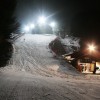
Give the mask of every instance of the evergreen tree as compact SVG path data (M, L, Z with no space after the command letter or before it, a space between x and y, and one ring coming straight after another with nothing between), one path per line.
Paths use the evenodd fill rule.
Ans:
M0 0L0 67L2 67L6 66L9 62L9 61L12 56L13 48L12 43L11 43L7 40L10 39L11 35L11 33L17 30L18 26L18 24L15 20L15 18L13 18L13 14L16 6L16 0Z
M15 31L18 27L18 23L16 22L14 17L13 16L14 11L16 6L16 0L0 0L0 38L3 39L9 39L10 38L10 34Z

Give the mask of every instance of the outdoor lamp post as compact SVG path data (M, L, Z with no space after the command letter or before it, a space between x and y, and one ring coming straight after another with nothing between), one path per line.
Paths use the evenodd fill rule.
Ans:
M34 24L30 24L29 26L32 30L33 28L34 30L35 26Z
M29 26L26 26L23 28L24 32L29 32L30 29Z
M88 45L88 50L89 48L90 53L96 50L94 49L96 48L95 45L91 44L93 45Z
M56 24L55 22L51 22L50 25L53 29L54 28Z
M43 26L46 22L46 17L42 16L40 17L39 17L38 22L41 26L42 23Z
M92 53L95 52L96 46L92 44L93 45L88 45L88 48L90 52L90 57ZM94 65L94 69L93 74L97 73L96 72L96 61L92 61L92 62Z
M31 24L28 24L24 26L23 25L23 30L25 33L29 33L33 31L32 30L36 27L35 26L33 23L29 23Z
M52 22L49 24L52 29L54 35L55 26L56 28L56 23L54 22Z

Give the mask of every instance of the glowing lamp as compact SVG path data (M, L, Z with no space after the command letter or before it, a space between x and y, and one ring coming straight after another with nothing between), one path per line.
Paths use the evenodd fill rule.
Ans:
M39 21L38 19L39 24L45 24L46 20L47 19L43 16L39 17Z
M30 24L30 28L33 29L35 28L35 25L34 24Z
M30 30L29 26L25 26L24 29L25 32L28 32Z
M51 22L50 25L51 27L55 27L56 23L55 25L55 22Z
M95 47L96 48L93 44L91 45L89 45L88 48L90 51L95 51Z

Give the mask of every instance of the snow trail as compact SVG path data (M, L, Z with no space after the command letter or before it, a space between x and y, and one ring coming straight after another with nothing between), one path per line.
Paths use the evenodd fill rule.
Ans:
M10 64L4 68L0 68L0 100L100 100L100 79L99 75L97 78L99 79L96 79L96 76L92 76L92 75L85 78L82 77L81 74L78 73L75 68L74 68L70 65L62 60L53 58L53 56L50 52L48 48L48 44L51 40L55 38L57 36L52 35L46 36L48 35L39 35L25 34L25 35L16 40L14 44L13 45L14 49L13 56L10 61Z
M34 74L41 75L53 76L51 75L58 76L65 76L65 77L69 74L73 75L77 75L79 74L76 70L76 69L72 67L72 66L67 63L64 62L64 61L56 59L57 58L53 58L53 56L48 47L48 45L50 42L51 41L57 37L54 35L42 35L34 34L36 35L30 34L26 34L24 35L15 41L14 46L13 44L14 50L13 56L11 60L12 64L10 65L9 66L15 70L24 71Z

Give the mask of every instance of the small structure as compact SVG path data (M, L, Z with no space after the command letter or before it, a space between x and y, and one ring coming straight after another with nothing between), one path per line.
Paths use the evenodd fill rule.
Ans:
M95 74L96 73L100 73L100 59L95 57L91 55L85 55L80 52L74 52L76 53L65 55L64 54L64 59L65 59L75 67L76 67L77 70L83 73L91 73Z

